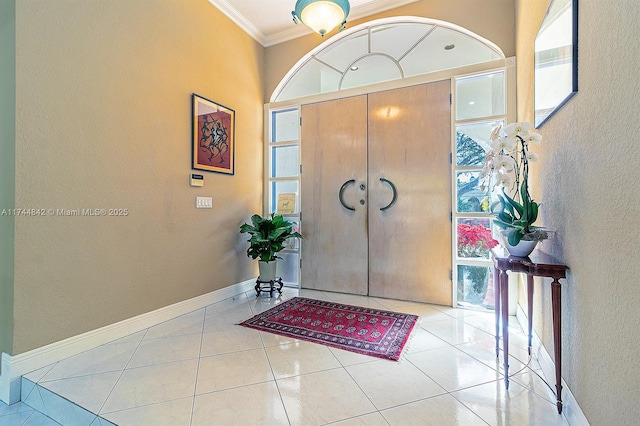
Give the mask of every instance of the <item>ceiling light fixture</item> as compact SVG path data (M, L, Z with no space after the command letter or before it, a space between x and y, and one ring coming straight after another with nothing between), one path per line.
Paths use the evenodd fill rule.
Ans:
M339 25L339 30L345 29L346 20L350 10L349 0L297 0L294 11L292 11L293 20L295 24L301 22L322 36L331 31Z

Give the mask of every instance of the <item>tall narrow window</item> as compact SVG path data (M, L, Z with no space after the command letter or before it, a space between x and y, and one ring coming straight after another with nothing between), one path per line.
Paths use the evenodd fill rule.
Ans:
M454 280L457 290L457 306L494 309L492 273L493 269L489 256L489 242L492 238L492 221L490 215L491 204L497 199L491 188L481 188L480 181L485 155L490 149L490 136L493 128L504 124L506 120L505 71L456 78L456 109L454 169L455 179L454 236L455 234Z
M299 107L270 111L270 136L268 146L268 157L267 209L268 213L276 213L299 225L300 202L299 197L300 178L299 137ZM281 277L286 285L295 286L299 285L300 242L296 239L291 241L291 245L278 255L282 258L278 263L277 275Z

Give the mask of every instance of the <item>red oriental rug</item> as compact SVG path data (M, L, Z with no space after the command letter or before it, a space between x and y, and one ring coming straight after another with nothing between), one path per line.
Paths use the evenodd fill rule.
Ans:
M278 305L241 323L240 325L258 330L321 344L353 352L396 361L400 359L401 353L418 318L414 315L342 304L300 297L297 297Z

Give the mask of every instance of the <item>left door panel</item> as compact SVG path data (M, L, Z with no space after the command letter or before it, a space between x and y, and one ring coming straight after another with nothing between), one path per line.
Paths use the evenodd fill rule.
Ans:
M354 97L302 106L301 155L303 167L301 178L301 224L305 238L302 245L302 265L300 287L364 295L368 293L367 180L367 96Z

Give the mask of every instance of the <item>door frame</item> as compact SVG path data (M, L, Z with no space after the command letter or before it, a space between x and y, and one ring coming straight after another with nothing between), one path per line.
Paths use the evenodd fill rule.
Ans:
M334 92L325 93L279 102L264 103L264 117L263 184L263 214L269 214L270 190L269 183L270 157L271 111L300 107L301 105L355 96L449 79L452 87L451 128L451 153L455 152L456 118L456 99L455 84L456 78L478 75L499 71L505 71L507 121L515 121L516 115L516 57L510 57L504 59L426 74L408 78L347 89ZM457 280L456 244L452 243L452 262L451 269L452 287L452 306L457 307L457 286L453 285ZM455 167L451 167L451 180L452 184L451 199L452 210L456 204L454 186L456 182ZM456 241L456 235L452 211L451 234L452 242ZM300 192L300 201L304 195ZM304 149L300 143L300 149ZM300 231L304 234L304 229Z

